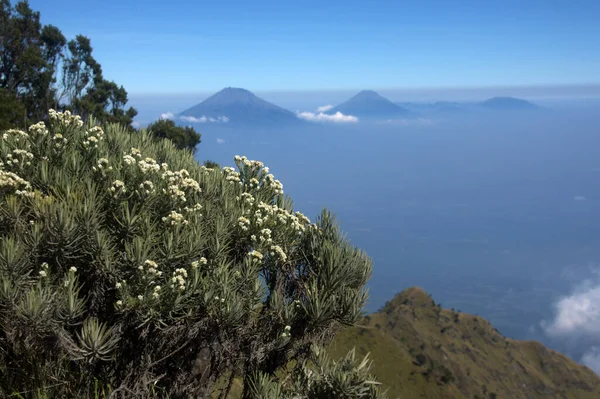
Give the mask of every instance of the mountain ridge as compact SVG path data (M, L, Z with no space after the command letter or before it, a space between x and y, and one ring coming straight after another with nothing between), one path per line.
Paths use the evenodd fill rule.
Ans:
M600 397L600 378L590 369L535 341L521 341L503 337L488 321L481 317L442 308L420 287L411 287L398 294L384 305L378 312L365 316L356 326L345 329L338 333L329 348L330 353L335 359L354 347L361 357L370 352L375 377L389 390L389 398L477 398L481 399L504 398L519 399L542 398L590 399Z

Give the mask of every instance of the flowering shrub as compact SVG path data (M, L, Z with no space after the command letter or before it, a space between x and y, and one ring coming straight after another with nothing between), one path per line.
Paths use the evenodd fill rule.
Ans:
M120 125L95 126L93 120L85 125L78 116L49 110L49 122L32 125L27 131L8 130L0 141L0 397L16 393L25 397L39 391L50 397L86 397L97 394L98 386L111 391L113 397L206 397L218 387L224 398L236 377L242 382L245 397L252 397L278 384L273 379L277 371L294 363L304 374L315 344L326 342L339 326L355 323L366 298L364 286L371 273L370 259L343 239L332 216L325 210L315 223L293 209L291 201L283 195L283 186L262 163L235 156L235 167L209 168L197 164L190 152L178 150L167 140L155 141L145 130L133 135ZM366 377L352 382L371 398L375 392Z

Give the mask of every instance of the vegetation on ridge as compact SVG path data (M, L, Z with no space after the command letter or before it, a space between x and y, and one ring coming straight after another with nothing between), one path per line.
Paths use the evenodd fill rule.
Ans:
M591 399L600 397L600 379L593 371L554 351L548 349L538 342L508 339L499 334L487 320L451 309L444 309L420 288L411 288L404 291L391 300L379 311L364 318L354 326L339 332L328 350L333 357L344 353L355 346L358 356L369 352L373 361L373 373L382 384L389 389L388 394L391 398L488 399L500 398L521 399L538 398Z
M317 346L328 342L341 325L350 325L359 319L366 296L364 287L372 268L370 258L344 240L332 215L324 210L315 224L294 209L291 200L283 195L283 186L261 162L235 157L236 166L212 169L198 164L189 151L176 149L170 141L153 139L146 129L131 135L122 124L99 126L68 113L49 110L49 123L39 122L25 131L11 129L2 134L0 145L0 395L38 398L133 397L206 397L218 387L220 397L226 397L235 377L240 379L244 398L290 397L299 398L382 398L369 373L369 363L350 356L338 363L332 363ZM279 372L293 366L286 378Z

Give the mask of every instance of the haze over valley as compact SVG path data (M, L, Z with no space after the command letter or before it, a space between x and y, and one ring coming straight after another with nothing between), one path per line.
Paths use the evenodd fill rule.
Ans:
M359 90L337 104L326 104L308 109L283 108L244 89L227 88L195 105L191 98L173 99L171 105L158 99L153 103L135 105L155 117L171 118L181 125L192 124L203 135L196 158L230 165L236 153L264 161L285 184L285 191L295 199L296 206L315 216L323 206L333 210L353 243L365 249L375 261L367 311L375 311L401 289L415 285L422 287L444 305L488 318L501 333L514 338L539 340L599 370L595 345L599 345L595 312L599 309L600 272L600 162L597 157L599 116L589 108L595 98L530 100L509 95L498 88L499 95L460 101L402 101L402 97L387 98L372 90ZM296 104L302 105L303 93L297 93ZM590 300L589 306L582 311L581 303ZM293 103L292 92L287 101Z

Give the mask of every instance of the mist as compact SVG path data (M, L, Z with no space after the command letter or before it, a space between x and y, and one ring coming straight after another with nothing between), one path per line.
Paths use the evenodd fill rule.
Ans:
M421 286L444 306L485 317L503 334L518 339L536 339L598 370L600 339L572 328L553 335L550 326L567 313L576 311L576 307L564 306L564 298L575 295L585 282L597 281L596 266L600 264L600 160L597 155L600 147L599 116L594 110L598 100L593 99L556 101L542 112L481 112L444 115L423 115L417 119L367 123L322 123L295 129L251 129L205 123L194 125L203 136L196 155L200 162L209 159L224 165L233 165L233 156L238 154L263 161L284 184L285 193L293 197L297 208L314 219L324 206L334 212L352 243L366 250L374 262L374 272L369 284L370 298L366 311L376 311L395 294L410 286ZM600 295L587 295L593 309L600 309ZM331 102L324 100L304 109L312 111ZM598 323L600 311L590 316ZM183 109L175 106L160 111Z

